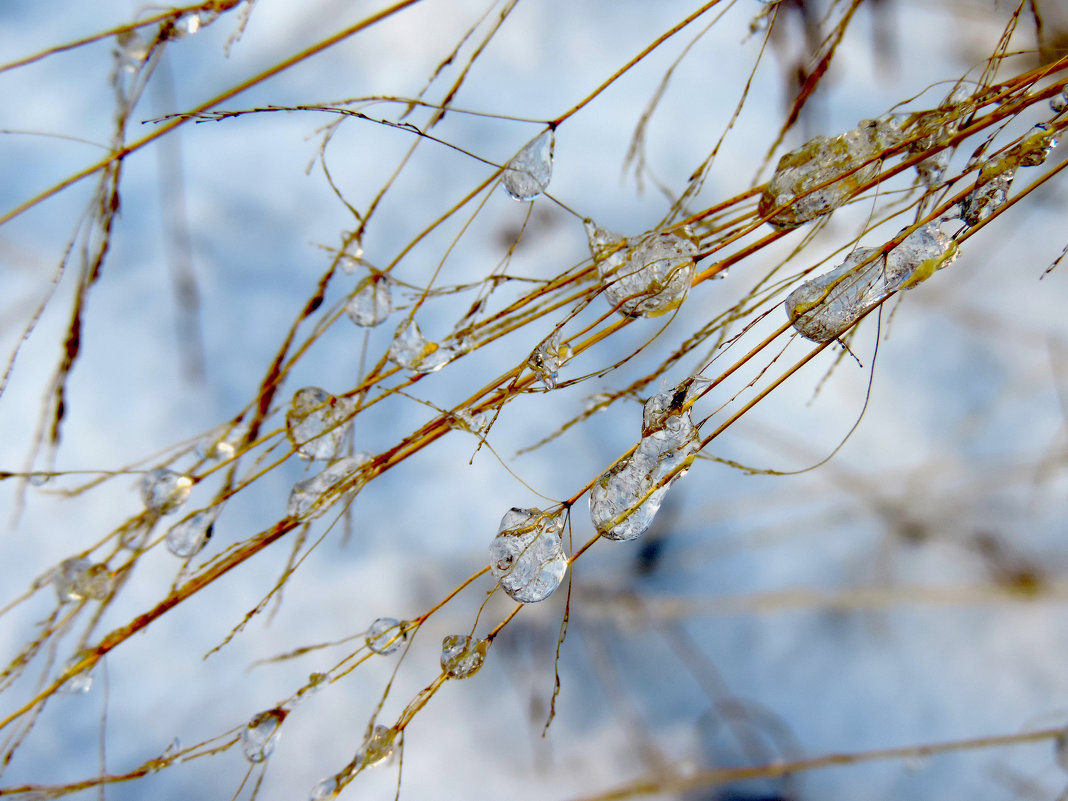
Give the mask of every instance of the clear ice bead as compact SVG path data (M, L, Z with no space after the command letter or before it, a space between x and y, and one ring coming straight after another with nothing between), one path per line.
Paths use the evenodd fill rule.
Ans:
M334 458L355 413L355 403L351 399L335 397L319 387L305 387L295 393L286 416L286 428L287 436L301 458L312 460L330 460Z
M184 559L191 558L200 552L207 544L213 533L213 525L220 511L220 506L214 506L207 509L197 511L184 518L169 529L165 539L166 547L174 556Z
M345 457L330 464L319 473L309 478L296 482L292 489L287 502L287 516L294 519L315 519L322 516L336 502L353 496L363 483L362 481L350 481L372 458L370 454L362 452L350 457Z
M527 364L548 391L556 388L560 367L574 355L569 345L560 345L560 332L556 331L552 335L541 342L527 360Z
M494 577L509 596L520 603L532 603L544 600L558 587L567 569L568 561L563 548L561 533L564 521L560 513L550 514L535 508L512 508L503 516L498 533L490 545L490 568Z
M347 251L340 254L338 259L340 267L345 273L350 275L354 274L360 269L363 264L364 251L362 246L357 245L354 251L349 252Z
M194 482L190 477L165 468L157 468L148 471L144 476L141 485L141 495L146 509L160 515L170 514L178 510L187 500Z
M93 670L90 668L76 673L66 680L59 688L59 692L69 695L79 695L88 693L91 689L94 682ZM61 672L64 673L73 668L80 662L82 657L78 655L69 660L63 667Z
M482 666L488 651L489 641L485 639L475 640L469 635L450 635L443 638L440 661L442 669L450 678L463 679L475 674Z
M243 422L232 426L223 426L216 429L199 441L195 447L195 452L198 458L223 461L232 458L243 443L249 429L248 424Z
M1049 102L1050 109L1054 112L1059 114L1068 108L1068 91L1066 91L1052 97Z
M51 481L52 477L51 473L39 472L31 472L26 477L27 482L32 486L36 488L44 486Z
M844 203L864 184L877 176L880 168L879 154L902 141L903 136L897 119L861 120L858 127L833 138L818 136L796 149L782 156L773 175L764 188L759 203L759 213L762 217L774 213L767 221L775 227L782 229L795 227L833 211Z
M341 781L337 774L320 780L313 788L309 796L309 801L325 801L333 798L337 796L341 789Z
M644 235L632 243L587 221L586 226L591 249L606 299L622 315L628 317L655 317L674 310L685 300L692 284L699 241L687 226L675 231L654 231Z
M482 413L474 413L470 412L466 409L461 408L451 412L450 426L455 429L461 429L478 436L485 434L489 426L489 421L486 414Z
M377 276L369 276L363 280L348 302L345 307L345 313L354 324L363 327L374 327L385 321L393 311L392 298L388 279Z
M380 655L389 655L395 652L403 646L407 640L409 634L398 619L382 617L375 620L368 629L365 638L365 642L370 650Z
M399 366L417 373L431 373L441 369L457 355L452 350L425 339L414 320L408 320L399 327L387 354L388 359Z
M395 747L396 730L382 725L375 725L358 753L354 762L362 768L373 767L387 760L393 755Z
M554 131L550 128L538 135L524 146L506 165L501 181L509 195L517 201L530 201L545 191L551 179L554 142Z
M632 455L615 463L593 483L589 499L591 519L598 533L605 538L618 541L636 539L649 528L671 484L687 472L698 452L699 436L688 410L681 410L687 395L686 389L673 389L653 396L646 402L643 412L643 430L640 442Z
M59 602L63 603L86 600L104 600L112 590L112 579L106 564L95 564L85 558L69 558L61 563L54 571L52 580Z
M150 53L150 44L135 30L128 30L117 33L115 37L117 48L115 54L119 67L123 70L130 73L138 71Z
M806 281L787 297L785 307L792 325L805 338L818 342L834 340L851 327L860 317L895 291L914 287L954 260L959 253L955 242L941 231L936 223L930 223L913 232L884 257L879 248L858 248L840 265L828 273Z
M246 759L252 763L260 763L266 760L274 751L279 736L279 729L287 714L285 710L278 708L261 712L251 718L241 731L240 738L241 749Z

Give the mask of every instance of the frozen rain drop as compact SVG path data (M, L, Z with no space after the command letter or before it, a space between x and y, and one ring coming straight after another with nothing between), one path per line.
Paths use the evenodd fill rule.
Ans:
M520 603L534 603L545 599L559 586L568 565L561 538L563 519L559 513L547 513L535 508L512 508L503 516L498 533L490 545L490 566L492 574L509 596Z
M380 725L375 725L363 745L354 762L362 768L372 767L385 761L393 755L395 746L396 730Z
M286 416L286 433L301 458L312 460L329 460L335 457L345 433L351 425L355 410L355 404L351 399L335 397L319 387L305 387L295 393Z
M554 142L554 130L550 128L538 135L524 146L506 165L502 178L502 183L511 197L518 201L526 201L534 199L546 189L551 179Z
M369 276L363 280L346 305L345 312L351 321L358 326L367 327L373 327L379 325L387 319L393 310L391 293L388 280L380 276Z
M1007 201L1007 194L1015 175L1015 170L1011 168L998 170L1002 165L995 163L981 169L975 187L964 199L961 204L961 220L970 226L976 225L989 217Z
M26 477L29 484L34 487L41 487L47 484L51 480L52 476L51 474L42 472L31 472Z
M309 801L323 801L334 798L341 791L341 780L335 775L320 780L313 788L309 796Z
M147 58L150 52L150 47L147 41L140 36L136 30L126 30L116 34L115 40L117 47L115 54L119 67L127 72L136 72Z
M339 254L338 260L339 264L344 272L349 275L354 274L359 270L363 263L364 250L361 246L357 245L355 249L351 252L346 251Z
M62 603L85 600L104 600L112 590L112 580L106 564L95 564L85 558L71 558L62 562L54 572L52 580L58 600Z
M375 620L367 631L365 639L367 645L370 650L381 655L388 655L397 651L407 641L408 633L397 619L386 617L382 617Z
M1051 98L1049 104L1051 110L1058 114L1064 111L1068 106L1068 90Z
M437 371L454 358L456 354L450 349L425 339L414 320L409 320L398 328L386 357L395 364L418 373L429 373Z
M294 519L314 519L323 515L334 503L343 498L351 497L362 486L362 481L349 482L372 457L369 453L360 452L351 457L345 457L332 463L315 476L296 482L291 491L287 504L287 516Z
M864 120L854 129L833 138L817 136L799 148L782 156L772 177L765 186L759 204L759 215L770 215L768 222L778 228L792 228L835 210L853 195L861 185L874 178L880 170L879 153L903 140L897 120L889 118L881 120Z
M643 413L643 431L641 440L631 456L617 462L594 482L589 499L591 519L600 536L614 540L629 540L637 538L649 528L671 484L687 472L698 451L699 437L688 410L681 410L687 395L686 389L673 389L653 396L646 402Z
M166 515L177 511L186 501L193 485L193 480L188 476L180 474L165 468L157 468L146 472L141 484L141 493L146 509L159 515Z
M76 673L66 680L59 688L59 692L70 695L75 695L86 694L91 690L94 680L92 668L89 668ZM69 660L63 667L62 672L65 673L76 666L82 660L82 656L78 655Z
M285 710L276 708L259 713L251 718L241 731L240 738L240 744L245 757L249 762L256 763L264 762L273 752L279 735L278 731L287 714Z
M224 460L232 458L243 443L249 429L248 425L242 422L235 425L221 427L213 431L198 442L195 448L195 452L198 458L203 459Z
M692 284L699 241L686 225L676 231L656 231L648 233L631 243L587 221L587 233L606 299L622 315L628 317L653 317L672 311L684 302Z
M556 388L559 369L573 354L571 349L568 345L560 343L560 334L558 330L549 337L541 342L528 358L527 364L548 391Z
M825 342L835 339L851 327L861 316L895 291L912 288L955 259L959 253L955 242L941 231L936 223L929 223L908 236L884 258L879 248L856 248L842 264L824 275L808 280L788 296L785 307L792 324L801 335L815 342Z
M214 523L220 511L219 505L210 508L197 511L187 516L170 528L167 533L165 541L167 549L175 556L184 559L192 558L205 547L212 536Z
M451 412L450 426L455 429L458 428L469 432L478 436L485 434L489 426L489 422L485 413L473 413L465 409L461 408Z
M486 639L474 640L470 635L450 635L443 638L440 661L442 669L450 678L463 679L475 674L481 667L487 654L490 642Z

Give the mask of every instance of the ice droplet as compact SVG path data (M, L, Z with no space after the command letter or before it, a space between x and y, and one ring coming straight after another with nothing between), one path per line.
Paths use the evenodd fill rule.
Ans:
M247 423L242 422L235 425L222 426L216 429L200 440L195 447L195 453L199 459L226 460L232 458L243 442L250 428Z
M66 680L59 688L58 692L69 695L87 694L91 689L94 681L93 669L89 668L76 673ZM61 673L65 673L69 670L74 668L82 661L83 655L79 654L73 657L64 664Z
M768 217L769 224L781 229L796 227L835 210L853 195L861 185L873 179L880 170L879 153L903 140L899 122L894 117L878 120L863 120L853 129L833 138L818 136L796 149L782 156L772 177L765 186L759 204L759 215Z
M169 529L165 541L167 549L175 556L184 559L191 558L200 552L207 544L213 533L213 525L221 509L220 505L194 512L184 518Z
M591 519L600 536L613 540L629 540L637 538L649 528L671 484L686 473L698 452L699 438L697 429L693 425L689 409L683 410L688 390L681 388L660 393L650 398L644 406L642 438L632 455L615 463L593 483L589 499Z
M194 482L190 477L165 468L155 468L147 472L142 479L141 488L141 495L146 509L160 515L170 514L178 510L185 502L189 496Z
M372 457L369 453L360 452L351 457L345 457L330 464L315 476L296 482L292 489L287 502L287 516L294 519L315 519L322 516L338 500L351 498L362 485L363 481L350 481Z
M60 603L85 600L104 600L112 590L112 579L106 564L95 564L86 558L70 558L61 562L53 574L52 582Z
M1007 202L1007 194L1015 175L1015 170L1011 168L998 170L1005 165L993 163L981 169L975 187L964 199L961 204L961 220L970 226L974 226L991 216L995 211Z
M548 391L556 388L560 367L573 356L570 346L560 344L560 332L556 331L539 344L527 360L527 364Z
M52 478L52 474L43 472L30 472L26 477L28 483L34 487L41 487L49 483Z
M335 397L319 387L305 387L295 393L286 416L286 434L300 457L309 460L329 460L334 458L355 413L355 403L352 399Z
M517 201L528 201L534 199L546 189L551 179L553 152L555 138L553 129L549 128L528 142L506 165L501 181L509 195Z
M955 242L941 231L936 223L930 223L913 232L884 257L880 248L857 248L838 267L823 275L806 281L787 297L785 308L793 326L805 338L818 342L834 340L851 327L861 316L895 291L914 287L954 260L959 253Z
M450 426L455 429L461 429L478 436L485 434L489 426L489 421L485 413L474 413L470 412L466 409L461 408L451 412Z
M442 669L450 678L463 679L475 674L481 668L489 648L489 641L485 639L475 641L470 635L450 635L443 638L440 661Z
M150 44L135 30L125 30L116 34L115 39L117 47L115 54L118 65L123 70L130 73L137 72L148 57L150 52Z
M532 603L544 600L558 587L567 569L568 561L564 552L561 535L563 519L560 513L548 513L536 508L513 508L503 516L498 533L490 545L490 568L494 577L509 596L520 603Z
M337 796L341 789L341 780L339 776L335 775L321 779L313 788L309 796L309 801L325 801L333 798Z
M1059 140L1053 127L1045 123L1039 123L1013 148L1008 152L1015 155L1019 165L1026 167L1038 166L1044 163L1048 156L1057 145Z
M171 764L178 764L183 760L178 755L182 748L180 739L175 736L163 752L161 756L162 759L170 761Z
M368 629L365 638L366 644L371 651L380 655L388 655L394 653L404 645L408 637L408 632L397 619L386 617L380 617L375 620Z
M388 359L399 366L420 373L431 373L441 369L456 356L455 351L425 339L414 320L409 320L399 326L387 354Z
M699 240L686 225L675 231L656 231L645 234L632 243L587 221L587 235L606 299L624 317L654 317L672 311L685 300L692 283Z
M356 290L345 306L345 313L354 324L364 327L374 327L385 321L392 312L393 307L389 280L381 276L372 275L361 281Z
M219 12L211 9L189 11L183 14L173 23L171 39L179 39L193 35L219 18Z
M360 768L372 767L385 761L393 755L395 747L396 730L382 725L375 725L357 755L354 761Z
M339 264L344 273L351 275L354 274L360 269L363 264L364 249L361 246L357 245L354 250L340 253L338 259Z
M1068 108L1068 91L1066 91L1052 97L1049 102L1050 109L1054 112L1059 114Z
M279 729L287 714L281 707L261 712L253 716L241 731L240 738L240 745L246 759L253 763L260 763L267 759L274 751L279 736Z

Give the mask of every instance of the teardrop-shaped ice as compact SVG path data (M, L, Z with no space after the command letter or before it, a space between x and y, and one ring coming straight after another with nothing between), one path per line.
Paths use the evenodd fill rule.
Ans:
M676 230L651 232L641 237L634 243L614 237L608 232L587 226L591 247L606 299L622 315L628 317L655 317L674 310L685 300L692 283L699 240L686 225Z
M873 179L880 170L879 153L903 140L899 123L893 118L861 121L856 128L833 138L818 135L800 147L782 156L773 175L764 188L759 204L759 215L768 217L768 222L778 228L792 228L835 210L853 195L861 185Z
M185 502L189 496L194 482L190 477L165 468L156 468L146 472L141 482L141 493L146 509L160 515L166 515L177 511Z
M335 397L319 387L304 387L295 393L286 416L286 430L287 436L301 458L312 460L329 460L334 458L355 413L355 403L352 399Z
M507 164L502 175L502 183L511 197L518 201L528 201L534 199L546 189L551 179L554 142L554 130L549 128L527 143Z
M570 346L560 344L560 332L556 331L540 343L527 360L527 364L548 391L556 388L560 367L573 356Z
M193 557L205 547L212 536L214 523L221 509L219 505L194 512L183 519L170 528L165 539L167 549L174 555L180 558L187 559Z
M335 461L315 476L296 482L291 491L287 504L287 516L294 519L315 519L325 514L332 505L341 500L351 498L362 486L363 480L353 480L366 463L372 458L370 454L362 452Z
M498 533L490 545L490 570L508 595L520 603L534 603L545 599L558 587L567 569L568 561L563 548L561 535L563 519L561 514L544 512L536 508L512 508L503 516Z
M440 661L442 669L450 678L461 679L474 675L481 667L487 654L490 642L486 639L474 640L470 635L448 635L443 640Z
M682 410L687 398L687 388L678 388L654 395L646 402L643 413L643 430L640 442L632 455L617 462L594 482L589 499L592 523L602 537L614 540L629 540L637 538L649 528L671 484L686 473L697 454L699 443L698 433L692 422L689 409Z
M240 738L240 744L247 761L254 763L260 763L267 759L273 752L279 736L279 729L288 712L280 707L261 712L251 718L241 731Z
M397 730L380 725L375 725L372 731L365 741L354 761L361 768L373 767L389 759L394 753Z
M335 775L320 780L313 788L309 796L309 801L326 801L337 796L342 788L339 776Z
M372 275L363 280L345 306L345 313L354 324L364 327L373 327L379 325L387 319L393 310L392 299L389 280L380 275Z
M420 330L414 320L409 320L399 326L386 357L395 364L418 373L430 373L439 370L457 355L454 351L424 338Z
M380 617L375 620L368 629L365 636L365 642L370 650L381 655L388 655L394 653L404 645L408 638L408 632L402 623L396 619L388 617Z

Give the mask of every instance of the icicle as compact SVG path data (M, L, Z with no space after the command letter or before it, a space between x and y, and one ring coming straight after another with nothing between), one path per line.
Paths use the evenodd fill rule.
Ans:
M294 519L315 519L325 514L332 505L340 500L352 498L359 489L364 481L350 481L372 458L370 454L360 452L351 457L346 457L333 462L317 475L297 482L293 486L287 504L287 516Z
M687 395L685 387L656 394L646 402L643 413L643 430L640 442L632 455L617 462L594 482L589 499L592 522L602 537L614 540L629 540L637 538L649 528L671 484L687 472L698 451L699 437L688 410L681 410Z
M309 460L329 460L334 458L355 413L355 402L347 398L337 398L319 387L305 387L295 393L286 416L286 434L300 457Z
M141 495L146 509L159 515L167 515L176 511L187 501L194 481L188 476L180 474L165 468L156 468L147 472L142 479L141 488Z
M397 618L382 617L375 620L368 629L364 639L370 650L380 655L388 655L394 653L404 645L408 638L408 632Z
M685 300L692 283L699 240L687 226L671 231L656 231L645 234L632 243L586 220L586 227L591 250L607 301L625 317L655 317L674 310Z
M490 567L493 575L508 595L520 603L534 603L545 599L558 587L567 568L568 561L564 551L561 536L563 519L560 513L547 513L535 508L513 508L503 516L498 533L490 545Z
M861 316L895 291L914 287L954 260L959 253L955 242L940 230L937 223L929 223L907 237L884 258L878 248L858 248L839 266L828 273L806 281L788 296L785 307L792 324L801 335L816 342L825 342L835 339L851 327Z
M212 535L214 523L222 507L218 505L194 512L175 524L168 532L165 540L167 549L176 557L187 559L196 555L206 546Z
M475 640L469 635L450 635L443 638L440 661L442 669L450 678L461 679L471 676L479 671L487 654L490 643L487 639Z
M395 364L418 373L431 373L439 370L455 357L456 353L451 349L425 339L414 320L409 320L399 326L386 357Z
M389 279L379 275L372 275L361 281L356 290L346 305L345 313L354 324L364 327L374 327L385 321L393 311L392 299Z
M560 367L574 355L569 345L560 345L560 332L556 331L540 343L527 360L527 364L548 391L556 388Z
M879 154L903 140L897 120L889 118L881 120L864 120L854 129L833 138L817 136L799 148L782 156L774 174L765 187L759 203L759 215L766 216L774 212L767 222L780 229L796 227L818 217L832 212L848 200L860 186L876 177L880 170Z
M517 201L530 201L545 191L551 179L554 142L554 131L550 128L538 135L524 146L506 165L501 181L509 195Z
M251 718L241 731L240 738L240 744L245 757L249 762L258 763L265 761L274 751L279 735L279 729L287 714L287 710L276 708L259 713Z

